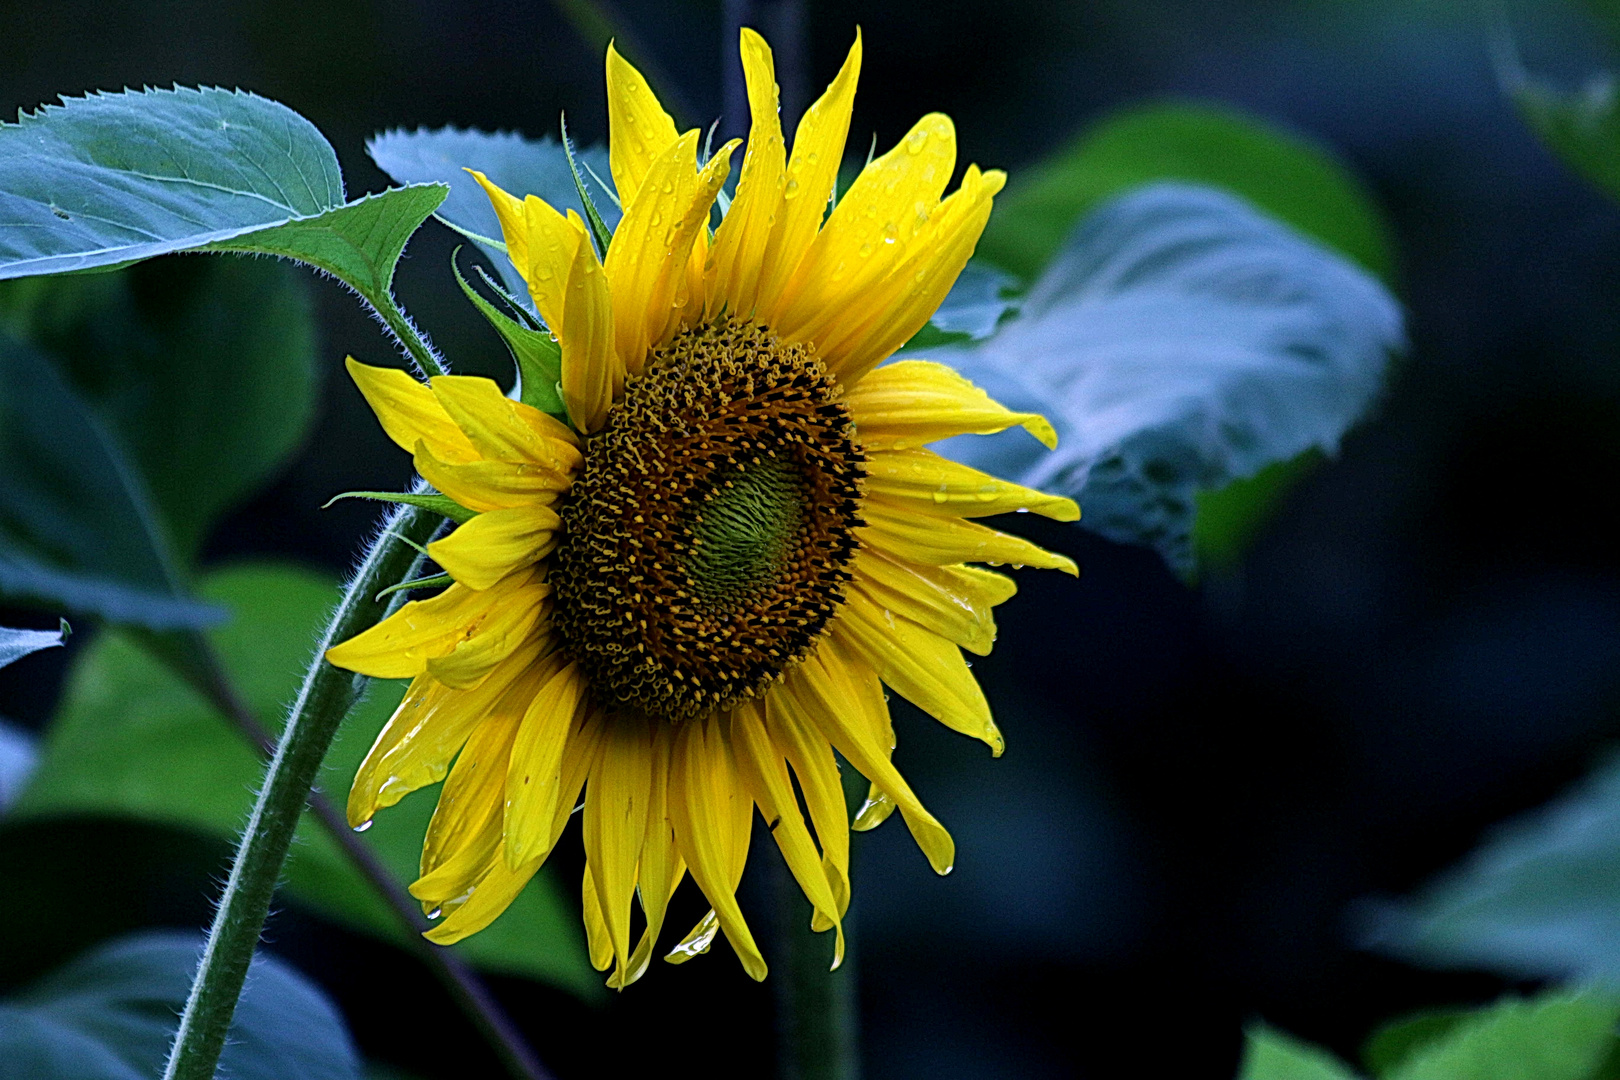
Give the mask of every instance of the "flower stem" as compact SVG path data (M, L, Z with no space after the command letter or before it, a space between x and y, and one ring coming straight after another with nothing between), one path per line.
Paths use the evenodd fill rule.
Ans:
M323 655L329 647L375 625L383 610L373 599L379 589L403 577L417 556L413 546L427 541L439 523L438 516L405 505L388 513L383 530L369 548L326 627L279 740L234 859L164 1073L165 1080L211 1080L296 827L326 753L341 722L358 697L364 682L328 664Z
M856 952L853 920L846 914L843 925L846 939L846 957L838 970L829 972L831 934L810 931L811 906L781 861L772 860L778 917L776 929L778 961L772 975L776 990L778 1041L778 1080L859 1080Z
M398 920L405 933L404 944L427 967L504 1064L513 1080L548 1080L548 1076L518 1030L478 976L454 951L433 945L421 936L430 926L417 903L365 842L348 825L342 812L321 790L311 790L308 808ZM275 741L244 701L205 635L195 630L163 634L134 630L135 637L157 658L209 699L268 760L275 752Z

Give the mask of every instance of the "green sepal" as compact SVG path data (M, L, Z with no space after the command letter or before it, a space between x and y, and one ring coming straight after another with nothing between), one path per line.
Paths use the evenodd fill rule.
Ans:
M374 599L379 602L385 597L395 592L452 585L454 579L447 572L434 575L403 581L380 590Z
M466 280L455 263L459 246L452 256L452 271L463 292L502 338L516 362L520 380L520 401L554 416L567 416L558 388L561 371L561 351L559 343L547 332L530 328L504 314L475 290Z
M605 259L612 237L612 232L607 227L585 186L575 157L571 139L567 131L565 114L561 119L561 140L570 171L592 232L599 258Z
M360 498L414 506L439 514L459 524L472 519L478 512L465 508L447 496L440 494L415 494L369 491L350 491L334 496L322 508L327 508L337 501L348 498Z

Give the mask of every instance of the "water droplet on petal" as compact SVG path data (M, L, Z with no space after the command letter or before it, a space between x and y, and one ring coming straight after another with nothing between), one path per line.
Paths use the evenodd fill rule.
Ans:
M914 155L920 153L926 145L929 135L927 129L916 129L907 136L906 143L907 151Z
M367 819L367 820L353 827L353 831L357 833L362 833L370 829L373 823L373 819Z
M436 907L425 915L430 920L436 920L442 916L442 907Z

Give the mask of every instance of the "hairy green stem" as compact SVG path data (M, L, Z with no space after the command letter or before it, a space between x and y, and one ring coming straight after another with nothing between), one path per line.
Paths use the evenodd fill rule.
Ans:
M376 297L368 295L366 299L388 330L400 343L428 377L449 374L448 370L437 353L400 308L391 295L385 294Z
M370 547L344 593L320 641L270 763L228 877L164 1073L165 1080L211 1080L297 824L337 728L359 696L363 681L325 661L326 649L376 624L384 609L372 599L381 588L405 576L416 557L415 547L429 539L439 522L438 516L405 505L387 514L385 527Z
M417 903L366 843L348 826L342 811L318 788L310 793L309 810L403 926L406 948L418 957L499 1057L514 1080L549 1080L546 1073L518 1030L474 970L452 950L433 945L421 935L431 926ZM193 630L164 634L137 630L133 633L149 651L212 702L267 759L274 755L275 740L242 698L211 643L201 632Z

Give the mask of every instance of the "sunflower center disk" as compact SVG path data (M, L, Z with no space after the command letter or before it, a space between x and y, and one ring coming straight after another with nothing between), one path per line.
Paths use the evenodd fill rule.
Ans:
M630 384L602 430L588 440L585 464L562 510L564 526L552 573L555 602L553 625L564 647L581 665L597 702L676 722L730 706L759 693L808 650L839 606L855 550L864 459L837 385L805 345L782 345L765 329L746 322L722 322L684 332L650 358L645 374Z

